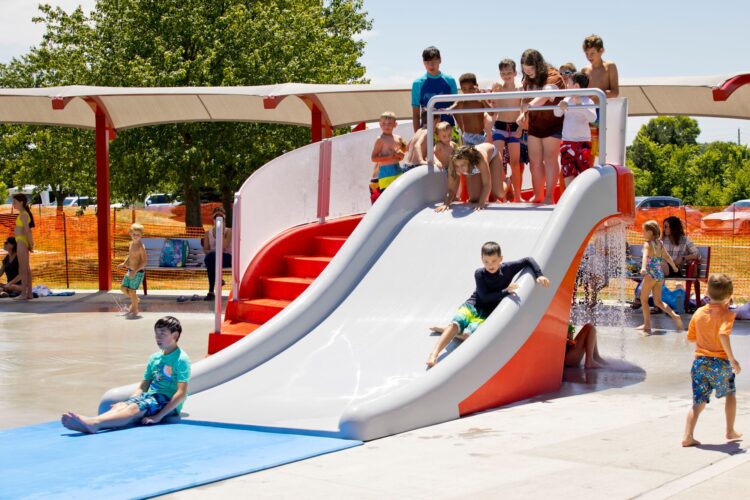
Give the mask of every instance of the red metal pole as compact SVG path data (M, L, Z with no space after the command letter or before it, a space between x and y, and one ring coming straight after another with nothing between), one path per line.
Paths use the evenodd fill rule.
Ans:
M320 142L323 138L323 116L321 110L314 103L311 110L311 142Z
M97 207L98 260L99 268L99 291L111 291L112 276L110 238L111 233L110 222L110 209L109 152L109 133L105 113L97 106L95 113L95 120L96 126L95 133L96 155Z

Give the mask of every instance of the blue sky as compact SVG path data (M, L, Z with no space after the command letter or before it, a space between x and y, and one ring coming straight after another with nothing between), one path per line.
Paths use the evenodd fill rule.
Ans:
M525 48L537 48L554 66L570 61L580 67L586 63L580 45L586 34L597 33L605 40L605 58L616 62L621 76L640 77L710 75L750 72L750 47L745 36L750 15L750 4L744 0L728 0L721 2L662 0L618 2L588 2L590 6L583 8L558 1L540 0L536 2L498 2L483 0L410 0L365 0L365 8L374 22L372 31L364 36L367 46L362 61L372 82L410 85L411 81L422 73L421 50L430 44L441 49L444 71L455 76L465 72L475 72L482 82L496 79L498 60L509 56L517 61ZM42 30L30 21L36 12L36 2L32 0L0 0L0 61L6 62L40 41ZM742 144L750 144L750 122L724 119L700 119L702 141L737 140L737 128L741 129ZM87 10L93 7L95 0L47 0L68 10L80 4ZM647 119L636 118L629 120L628 137L632 137Z

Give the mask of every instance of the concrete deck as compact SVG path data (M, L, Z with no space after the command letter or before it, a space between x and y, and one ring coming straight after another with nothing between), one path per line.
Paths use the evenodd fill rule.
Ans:
M489 412L371 442L360 447L173 494L177 498L239 497L268 498L401 498L406 499L467 498L634 498L705 498L708 494L729 498L747 498L750 487L750 457L743 442L727 443L724 437L723 402L712 401L699 420L696 437L704 443L700 448L682 449L679 444L691 396L689 372L693 349L662 314L654 317L654 326L668 328L643 339L633 329L641 315L631 312L627 329L599 328L600 348L603 357L612 360L608 368L600 370L567 369L561 390ZM84 293L71 297L49 297L23 304L0 299L0 429L58 419L61 412L70 409L86 413L94 412L101 394L110 387L140 380L146 356L155 350L152 326L157 318L169 312L183 321L182 346L194 361L203 357L213 320L209 302L175 302L177 294L191 296L194 292L153 293L143 301L143 319L127 320L119 314L111 294ZM744 373L738 377L738 430L750 432L750 377ZM732 339L735 354L746 369L750 371L750 322L737 322Z

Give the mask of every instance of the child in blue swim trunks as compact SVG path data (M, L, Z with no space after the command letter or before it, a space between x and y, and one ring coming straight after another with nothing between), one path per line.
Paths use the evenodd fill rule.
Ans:
M442 335L428 358L427 365L429 369L437 363L439 355L451 341L455 337L465 339L474 332L494 310L503 298L515 292L519 285L510 282L522 270L527 267L531 269L538 283L545 287L549 287L549 280L544 276L537 262L531 256L515 261L504 263L499 244L491 241L482 245L481 254L483 266L474 272L476 286L475 291L467 301L461 305L449 325L445 327L432 327L431 330Z
M397 124L395 113L388 111L381 114L379 124L382 132L376 141L371 154L371 160L376 164L370 184L371 199L373 203L391 183L403 173L399 162L403 160L408 148L406 143L402 137L392 133Z
M714 274L708 278L708 292L710 303L698 309L691 320L688 331L687 339L696 343L695 358L691 371L693 398L693 405L688 414L682 447L699 445L693 434L699 415L709 401L711 392L715 390L717 398L726 397L725 409L726 417L726 440L736 440L742 438L742 433L737 432L734 427L736 412L736 397L735 376L741 372L741 368L733 353L729 336L732 330L735 314L727 308L733 292L732 278L724 274Z
M122 427L139 422L146 425L159 423L162 419L173 414L179 415L188 393L188 384L191 372L191 363L187 354L179 348L177 344L182 332L181 324L176 317L166 316L159 319L154 326L155 338L159 351L153 354L149 358L142 382L128 400L114 404L106 413L93 417L83 416L70 411L62 415L61 422L67 429L89 434L95 433L102 429Z
M141 224L135 223L131 225L129 232L132 240L129 246L128 255L124 262L118 265L118 267L128 269L121 283L121 289L122 293L129 297L131 302L128 311L128 315L138 316L139 312L139 300L136 293L141 284L145 273L144 269L147 263L147 258L145 248L141 240L144 233L144 228Z

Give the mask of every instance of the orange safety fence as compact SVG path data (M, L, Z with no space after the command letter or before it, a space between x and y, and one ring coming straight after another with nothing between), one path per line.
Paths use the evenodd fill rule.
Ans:
M60 213L54 208L40 208L36 206L32 208L36 226L33 231L34 241L34 251L30 257L34 285L43 284L53 289L98 289L97 219L94 209L88 208L82 213L76 209L67 209ZM133 220L143 225L145 230L144 237L181 238L200 238L211 225L211 210L220 204L204 204L201 209L204 228L186 228L184 222L184 206L155 210L110 209L112 261L112 289L119 289L125 270L115 267L126 259L130 238L128 231ZM205 268L195 270L175 269L147 271L148 289L209 290ZM4 239L13 234L16 214L0 214L0 234ZM227 290L231 285L231 271L223 272Z
M98 285L97 224L95 212L90 207L80 216L75 209L65 209L63 217L53 208L40 208L36 206L32 208L37 223L34 231L35 251L30 257L35 284L44 284L52 288L67 288L96 289ZM727 210L722 207L664 207L666 208L638 210L635 218L628 226L626 239L629 244L643 243L641 227L646 220L655 219L662 228L665 217L674 216L680 218L688 236L697 246L711 246L710 272L724 272L734 279L735 300L750 301L750 207ZM130 238L127 232L133 219L145 226L145 237L201 237L204 229L196 228L185 229L183 207L173 207L157 210L111 209L113 264L113 288L118 289L124 271L115 267L125 259ZM183 289L208 290L205 271L188 271L176 269L163 271L148 271L148 289ZM16 214L0 214L0 236L13 235ZM211 227L211 209L219 204L203 204L202 209L204 228ZM224 276L227 286L231 285L231 274L228 270ZM668 281L669 286L678 285L678 281ZM630 281L628 287L628 299L632 290Z

